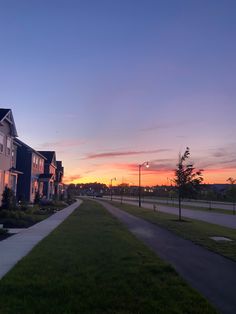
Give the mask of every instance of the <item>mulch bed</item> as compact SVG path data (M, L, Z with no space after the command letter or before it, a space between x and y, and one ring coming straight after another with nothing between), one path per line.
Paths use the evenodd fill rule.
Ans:
M13 235L14 234L3 234L1 235L0 233L0 241L1 241Z

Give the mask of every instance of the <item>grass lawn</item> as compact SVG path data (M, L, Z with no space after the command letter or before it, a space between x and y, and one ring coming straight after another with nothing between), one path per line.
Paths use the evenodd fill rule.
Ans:
M220 213L230 215L234 215L233 208L232 210L228 210L219 208L210 208L198 206L182 204L181 207L185 209L190 209L199 211L210 212ZM169 201L165 203L156 201L157 200L149 201L148 201L144 199L143 203L149 203L154 204L154 203L162 206L173 207L178 208L178 204L171 203L171 201Z
M233 208L233 202L232 205L232 210L228 210L219 208L210 208L198 206L196 202L196 205L184 204L183 204L180 206L184 209L190 209L199 211L210 212L221 213L229 215L234 215ZM164 199L164 198L162 199L167 201L165 202L164 202L157 201L163 198L153 198L153 200L148 200L144 198L142 198L142 203L153 204L158 204L156 205L178 208L178 204L173 203L170 199ZM134 198L133 200L129 198L127 198L127 200L136 201L138 205L138 198ZM123 199L125 200L126 198L124 197Z
M226 257L236 261L236 230L204 222L197 220L184 218L184 221L180 222L179 223L177 215L170 214L161 212L154 212L150 209L140 208L138 206L127 204L120 204L117 202L112 202L112 204L134 215L165 228L181 236L182 237L190 240ZM233 240L232 242L220 241L222 242L217 242L209 238L213 236L221 236L229 238Z
M216 313L209 303L179 277L172 267L162 261L143 244L139 241L117 220L110 215L101 205L91 201L85 201L69 218L37 246L9 273L0 282L0 313L28 314L37 313L83 313L145 313L149 314L156 313L187 313L191 314Z

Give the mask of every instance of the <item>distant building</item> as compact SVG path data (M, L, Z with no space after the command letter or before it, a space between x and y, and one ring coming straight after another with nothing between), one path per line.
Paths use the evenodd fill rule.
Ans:
M23 142L16 138L15 142L18 146L18 149L16 161L16 166L17 170L23 173L19 178L17 188L17 200L25 201L28 202L33 203L37 194L42 197L43 195L43 182L40 181L40 177L44 172L44 165L46 158L38 152Z
M56 159L56 155L55 151L39 151L40 154L45 157L44 169L44 173L40 175L40 182L43 182L43 197L49 200L53 199L55 196L55 188L56 176L57 164Z
M62 165L62 161L56 161L57 167L56 172L55 189L55 194L57 199L61 199L64 193L63 177L64 175L64 167Z
M12 189L16 195L16 191L18 176L19 172L16 169L16 162L17 146L18 145L14 144L14 139L18 136L13 116L11 109L0 108L0 206L1 204L3 191L6 186Z

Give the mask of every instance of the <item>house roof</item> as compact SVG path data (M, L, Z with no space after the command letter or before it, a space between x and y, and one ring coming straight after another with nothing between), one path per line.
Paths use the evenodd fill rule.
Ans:
M0 123L4 121L5 119L10 125L11 131L11 135L15 137L17 137L18 136L14 120L13 115L11 109L0 108Z
M53 162L53 158L55 158L55 151L37 151L46 158L48 163L52 163Z
M56 161L58 167L62 167L62 161Z
M57 169L63 171L64 167L62 165L62 161L56 161L57 167Z
M15 139L14 142L20 146L22 146L26 147L29 151L34 153L36 154L45 160L46 160L46 157L38 152L39 151L34 150L33 148L29 146L25 143L18 139Z
M0 108L0 121L2 121L8 113L9 113L10 109L8 109Z

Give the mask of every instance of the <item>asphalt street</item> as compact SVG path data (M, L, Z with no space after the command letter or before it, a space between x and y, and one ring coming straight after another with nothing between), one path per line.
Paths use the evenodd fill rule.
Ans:
M236 229L236 215L230 215L212 212L198 210L186 209L182 209L182 216L188 218L199 220L218 225L234 229ZM157 205L157 210L163 212L178 215L178 209L177 207L173 207L166 205ZM155 203L150 203L142 202L142 207L145 208L153 210L153 204ZM137 200L123 199L123 203L131 204L134 205L138 205ZM113 195L113 201L121 202L120 201L120 197L114 197ZM106 199L110 199L109 197L105 197Z

